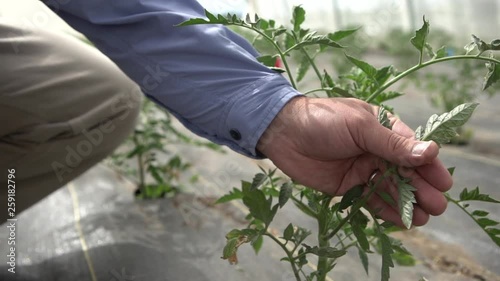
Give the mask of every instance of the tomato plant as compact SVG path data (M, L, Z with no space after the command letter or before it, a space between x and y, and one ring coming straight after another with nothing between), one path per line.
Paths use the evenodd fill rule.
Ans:
M157 198L174 195L180 190L180 184L179 179L180 175L188 170L192 166L179 155L172 152L167 148L175 144L187 144L206 147L218 151L222 151L218 145L208 142L194 140L179 130L174 126L172 116L167 112L159 107L151 101L144 101L137 125L134 131L121 147L118 148L111 157L111 163L123 173L139 184L135 195L140 198ZM196 180L196 176L192 176L192 181Z
M404 225L408 228L412 225L413 207L415 202L414 189L410 180L400 175L396 165L387 162L388 168L378 180L367 183L368 192L364 193L365 186L355 186L337 202L331 196L297 184L288 178L277 176L276 170L265 170L255 175L252 181L242 181L241 185L219 199L219 203L240 199L249 209L247 228L232 230L226 234L227 243L223 250L223 258L236 264L238 247L249 242L257 252L262 246L264 237L269 238L280 246L286 255L281 260L288 262L296 280L311 280L324 281L339 259L350 248L357 248L362 265L368 273L369 253L378 252L382 257L381 280L389 280L391 267L396 263L412 264L412 256L399 241L389 236L390 232L403 230L388 222L381 222L373 211L365 207L369 197L376 193L388 203L398 208ZM430 23L424 18L422 26L410 40L417 52L416 64L403 71L398 71L392 66L377 68L362 60L346 54L345 59L353 64L353 68L335 81L326 70L320 71L315 62L316 57L327 50L344 48L340 41L355 33L356 29L343 30L322 35L301 27L305 20L305 9L294 6L291 29L278 24L273 20L265 20L258 17L241 19L234 15L214 15L206 10L206 18L196 18L183 22L180 26L199 24L219 24L247 29L255 33L255 42L266 41L273 53L266 53L256 59L270 68L286 74L292 86L308 95L323 93L328 97L355 98L380 106L379 122L390 129L390 122L386 114L394 109L384 105L386 101L399 97L402 93L389 90L391 86L413 73L432 65L449 61L466 60L482 61L487 65L483 86L485 90L500 79L500 61L493 57L492 52L500 49L500 39L487 43L474 36L473 42L466 46L466 54L449 56L444 46L435 51L427 41ZM477 107L478 103L464 103L443 114L431 116L425 125L416 129L415 138L421 140L432 140L439 144L446 144L457 134L456 129L465 124ZM488 218L488 213L481 210L470 210L468 201L480 201L488 203L500 203L486 194L481 194L478 188L472 190L465 188L456 199L446 195L449 202L458 206L472 218L488 235L496 245L500 246L500 229L496 228L497 222ZM310 237L313 232L292 222L278 235L271 233L269 227L275 216L288 202L292 202L298 209L318 223L315 242ZM391 196L379 192L376 187L385 179L389 179L398 186L399 197L395 201ZM299 89L298 85L310 68L316 74L318 87L313 89ZM311 272L304 268L311 258L317 261L317 269ZM297 70L293 72L290 62L292 56L299 59ZM284 67L276 67L278 59ZM471 54L476 49L476 54Z

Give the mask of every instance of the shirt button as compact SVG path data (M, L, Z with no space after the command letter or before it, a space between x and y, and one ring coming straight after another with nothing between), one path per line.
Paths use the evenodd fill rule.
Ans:
M241 135L239 131L235 129L231 129L230 132L230 134L233 139L239 141L237 140L241 140Z

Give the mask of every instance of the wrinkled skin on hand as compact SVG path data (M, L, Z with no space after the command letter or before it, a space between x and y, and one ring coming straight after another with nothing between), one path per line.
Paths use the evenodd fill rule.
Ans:
M411 179L411 184L418 190L414 193L417 201L414 207L413 224L417 226L426 224L430 215L440 215L446 210L447 202L443 193L452 187L452 179L448 171L438 158L439 148L436 143L416 141L412 130L400 120L393 116L389 116L392 126L392 131L382 126L377 120L378 108L360 100L343 98L318 98L298 97L291 100L276 117L260 139L257 149L273 161L276 166L298 183L332 195L343 195L354 186L367 183L374 172L378 170L375 182L387 168L386 160L398 165L400 174ZM368 207L375 211L383 219L403 226L397 206L391 206L375 193L368 202ZM387 178L377 188L388 193L397 201L398 195L396 186Z

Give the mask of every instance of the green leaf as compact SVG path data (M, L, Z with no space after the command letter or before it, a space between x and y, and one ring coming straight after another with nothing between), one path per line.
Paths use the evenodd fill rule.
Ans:
M393 260L398 264L404 266L412 266L416 264L416 260L415 259L409 251L403 246L401 241L397 239L390 237L388 238L390 239L392 246L393 251L394 249L394 253L392 255Z
M305 15L306 13L304 9L300 6L296 6L293 8L293 12L291 22L293 25L293 30L296 32L300 31L301 27L301 25L305 20Z
M393 260L399 265L404 266L415 266L416 264L416 259L411 255L405 253L399 252L396 251L392 256Z
M429 22L425 19L425 15L423 18L423 25L420 29L416 31L415 36L411 38L410 42L420 53L422 56L427 41L427 37L429 33Z
M340 30L333 33L331 33L327 34L327 36L330 40L334 41L338 41L342 39L351 35L360 29L360 27L353 29Z
M225 203L233 200L242 199L243 197L243 192L240 190L236 188L232 188L234 189L229 193L221 197L215 202L216 204Z
M415 131L415 139L418 140L422 140L423 136L424 130L422 126L419 126Z
M310 234L311 236L311 231L301 227L297 227L297 229L293 234L294 242L296 245L301 244Z
M249 239L247 240L252 240L257 236L259 235L259 231L255 229L245 228L247 229L234 229L229 232L225 235L225 238L228 239L237 238L241 236L245 236Z
M309 69L310 69L311 65L309 58L305 55L302 55L300 61L299 65L297 69L296 81L299 82L305 77L305 75Z
M298 43L294 37L291 34L287 33L286 32L284 43L286 49L290 49L291 48L297 43Z
M447 51L446 46L443 46L437 50L433 58L433 59L437 59L442 58L447 56Z
M294 229L292 223L290 223L285 229L283 233L283 239L287 240L288 241L292 239L294 233Z
M444 113L440 115L432 115L429 119L427 123L421 139L419 140L428 141L432 140L440 144L449 142L452 138L456 136L456 128L457 128L465 124L471 116L478 104L479 103L466 103L456 107L448 113Z
M328 92L337 94L335 95L341 97L343 97L351 98L355 97L346 90L339 87L328 88ZM329 97L332 97L334 95L329 95Z
M495 226L499 224L499 222L497 222L488 218L479 218L478 220L477 218L477 223L483 228L489 227L490 226Z
M367 237L364 231L367 225L368 221L368 219L362 212L358 211L353 217L350 221L352 231L354 235L357 239L358 243L363 251L367 252L370 251L370 245L368 241Z
M191 25L206 24L211 24L211 22L206 20L207 19L199 18L193 18L176 25L177 26L187 26Z
M127 158L131 158L137 155L143 154L146 150L147 150L145 146L141 145L136 145L134 149L128 153L125 157Z
M486 233L496 245L500 247L500 229L493 227L498 225L499 223L491 219L487 218L488 212L480 210L474 210L471 214L466 208L470 205L466 204L461 204L461 202L470 201L477 201L493 203L500 203L500 201L496 200L485 194L481 194L478 187L468 192L467 187L461 192L458 200L451 199L448 194L446 194L447 200L457 205L473 219Z
M447 169L451 176L453 176L454 172L456 167L451 167Z
M389 238L385 233L379 232L379 239L381 248L382 258L381 277L381 281L389 281L390 275L390 268L395 266L394 265L392 258L392 254L394 253L391 242Z
M348 253L344 250L337 250L336 248L330 247L320 247L316 246L312 247L306 245L302 245L305 247L307 253L310 253L316 255L320 257L333 258L338 258Z
M293 201L296 207L300 210L305 214L313 218L316 218L317 216L318 215L311 210L311 209L306 206L305 206L302 204L296 203L298 202Z
M394 99L403 95L404 94L399 92L393 91L387 91L389 92L384 92L380 94L376 97L376 104L380 104L392 99Z
M327 87L331 88L335 86L335 84L332 78L325 69L324 72L324 74L321 82L323 87Z
M413 192L417 189L407 183L400 181L398 185L398 192L399 194L398 203L400 214L402 221L406 228L410 229L412 224L413 212L414 208L413 203L417 203Z
M259 173L255 175L252 181L251 187L249 188L253 189L256 189L260 187L267 179L267 177L266 175L262 173Z
M355 58L346 54L345 55L348 60L364 72L367 76L373 80L375 79L375 75L377 74L377 69L371 65L366 62Z
M222 258L228 260L231 264L235 264L238 262L237 255L237 251L240 246L245 243L251 242L252 244L257 242L258 238L262 236L258 230L254 229L234 229L225 235L227 240L225 246L223 249L223 254ZM258 252L258 250L255 251Z
M331 40L325 35L315 35L315 32L312 32L305 35L300 42L294 45L285 51L284 54L287 54L294 50L300 49L306 46L313 45L320 45L329 46L335 48L343 48L345 47L336 42Z
M158 184L164 184L165 182L163 178L159 173L157 168L154 166L149 166L147 170L149 170L148 171Z
M381 68L377 70L375 77L376 82L380 85L384 84L394 73L395 71L393 66L392 65L390 66L386 66Z
M378 120L381 125L389 129L392 129L392 127L389 119L387 114L387 110L383 107L379 107L378 116Z
M484 217L488 215L490 213L485 211L480 210L476 210L472 212L472 215L478 217Z
M279 204L280 208L284 208L283 207L287 202L292 195L293 188L293 184L291 182L287 182L283 184L282 184L280 189L279 198Z
M358 185L352 188L344 194L339 205L339 212L341 212L347 208L353 205L354 201L358 199L362 196L364 188L362 185Z
M253 217L263 222L267 227L272 220L274 216L273 211L271 208L271 204L272 204L271 200L267 200L264 194L261 190L257 189L252 189L245 193L243 199L243 203L248 207L250 212Z
M279 57L275 56L267 55L262 55L264 56L257 57L257 61L259 61L260 62L266 66L270 67L274 67L276 64L277 58Z
M476 46L478 49L480 54L488 50L490 50L490 45L485 42L478 37L473 34L471 34L473 42L470 44L473 44L472 51ZM471 49L469 49L471 48L467 49L467 53L469 53Z
M379 195L383 201L387 203L392 206L396 206L396 203L392 196L389 193L381 191L376 194Z
M483 88L483 91L487 89L492 85L499 81L500 79L500 65L496 63L488 62L487 61L486 66L488 71L484 79L483 85L482 90Z
M478 201L494 203L500 203L500 201L497 200L493 198L486 194L481 194L479 190L479 186L474 189L470 190L470 191L466 188L460 193L459 198L459 202L470 201Z
M360 248L358 246L358 253L360 260L367 275L369 275L369 266L368 268L369 263L368 256L366 252Z
M205 10L205 15L208 19L208 20L201 18L193 18L181 23L175 26L184 26L200 24L228 24L228 20L224 17L220 15L216 16L211 13L207 10Z
M280 28L276 30L275 30L272 35L273 38L275 38L285 33L288 30L285 28Z
M237 251L238 243L239 239L237 238L232 238L228 240L227 241L225 246L223 249L223 254L222 258L224 259L228 259L235 256Z
M256 254L258 254L263 245L264 240L262 235L259 235L251 244Z

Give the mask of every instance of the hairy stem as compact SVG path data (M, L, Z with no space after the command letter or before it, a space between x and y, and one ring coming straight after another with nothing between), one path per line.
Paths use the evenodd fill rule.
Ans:
M329 91L332 89L330 88L320 88L316 89L310 90L304 93L304 95L307 95L312 93L325 91Z
M291 84L294 89L297 89L296 83L294 78L290 70L290 68L286 59L286 53L283 52L279 46L274 40L274 39L270 37L266 34L258 29L254 28L253 26L249 26L244 24L241 24L231 23L231 25L239 26L244 28L249 29L259 34L269 42L277 50L282 61Z
M338 231L340 231L345 224L363 207L364 207L367 202L371 196L376 190L378 185L389 175L394 173L394 168L391 168L386 170L380 179L374 184L373 183L370 189L366 195L354 205L351 207L351 211L350 212L336 227L328 236L327 234L327 238L330 239L334 237Z
M457 56L452 56L431 60L414 66L401 73L387 82L375 92L366 99L365 101L369 103L371 102L379 95L388 88L403 78L418 70L431 65L442 62L456 60L469 59L478 60L482 60L500 64L500 61L493 58L487 57L479 57L475 55L459 55Z
M318 237L317 235L318 243L319 248L326 248L330 246L329 238L328 238L327 234L329 221L328 216L322 216L318 215L317 219L318 225ZM325 281L328 272L329 262L329 258L322 256L318 256L317 269L318 274L317 277L317 281ZM331 197L325 197L322 201L322 205L319 213L329 213L329 206L331 201Z
M301 281L300 275L299 274L299 270L298 270L294 261L293 254L286 246L287 245L283 243L277 238L272 234L268 232L264 232L266 233L262 234L270 238L274 241L283 249L286 254L288 259L289 259L291 265L296 281Z

